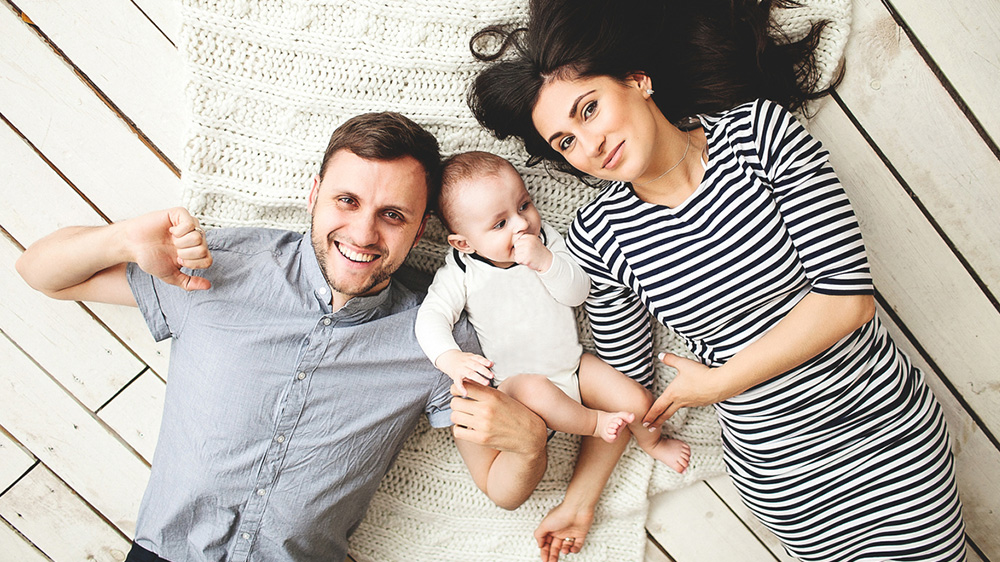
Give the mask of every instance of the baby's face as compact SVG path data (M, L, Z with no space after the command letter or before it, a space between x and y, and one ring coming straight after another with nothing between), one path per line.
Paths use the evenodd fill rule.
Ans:
M513 170L504 168L500 173L463 181L472 183L462 186L458 193L460 200L453 206L457 220L451 220L455 233L464 237L472 250L501 268L514 264L514 237L524 234L538 236L541 230L541 218L519 175Z

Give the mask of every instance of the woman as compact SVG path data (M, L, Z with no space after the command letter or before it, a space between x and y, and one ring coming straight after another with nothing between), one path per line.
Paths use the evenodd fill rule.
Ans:
M909 360L897 349L876 316L870 274L857 221L822 148L779 103L795 108L814 96L811 47L819 28L803 41L780 46L766 36L769 3L692 2L687 14L654 2L533 2L528 29L509 33L490 28L518 51L479 74L469 98L478 120L500 137L519 136L533 158L605 184L596 199L578 212L567 243L594 281L587 305L599 354L609 363L644 384L651 384L653 351L647 313L680 335L699 362L670 355L661 358L678 372L643 420L657 426L682 407L715 404L722 427L727 470L747 506L778 536L791 554L803 560L965 560L964 530L947 430L940 407ZM564 535L579 545L573 512L562 505L538 529L545 559L577 548L558 544ZM679 117L705 112L683 130L671 123Z

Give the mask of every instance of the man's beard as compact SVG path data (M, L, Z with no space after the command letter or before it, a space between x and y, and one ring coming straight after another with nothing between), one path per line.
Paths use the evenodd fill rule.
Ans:
M315 231L313 231L311 241L322 274L327 283L333 291L351 297L364 295L391 277L395 269L383 262L381 267L377 268L360 287L347 287L335 282L331 279L327 269L328 255L328 247L339 253L334 242L328 239L324 240L318 240ZM383 260L386 252L379 252L380 257L376 259Z

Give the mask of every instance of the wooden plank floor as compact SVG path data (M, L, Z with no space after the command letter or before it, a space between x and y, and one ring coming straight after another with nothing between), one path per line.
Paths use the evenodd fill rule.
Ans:
M180 202L179 163L184 142L182 65L176 47L181 20L176 0L103 0L87 2L44 0L0 0L0 291L0 560L123 560L155 445L169 348L152 342L136 310L50 301L30 291L13 271L13 263L25 246L54 229L71 224L100 224ZM993 0L960 0L932 5L919 0L855 0L846 76L835 96L824 101L808 128L825 143L857 209L870 254L881 311L894 336L923 370L946 410L952 431L971 544L970 559L1000 561L1000 206L1000 113L994 97L1000 88L1000 5ZM748 514L725 476L653 498L649 517L646 561L789 561L777 541Z

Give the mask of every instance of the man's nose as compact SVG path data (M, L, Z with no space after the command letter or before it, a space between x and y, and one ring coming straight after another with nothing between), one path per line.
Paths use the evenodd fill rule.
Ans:
M351 242L359 246L368 246L376 243L378 239L377 222L377 217L369 214L357 214L352 222L350 230Z

